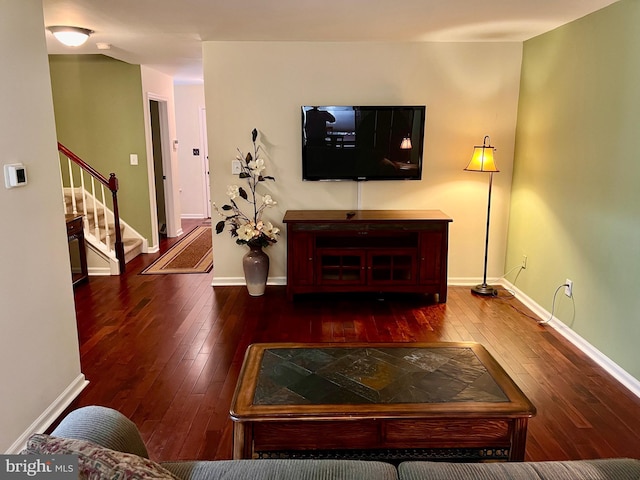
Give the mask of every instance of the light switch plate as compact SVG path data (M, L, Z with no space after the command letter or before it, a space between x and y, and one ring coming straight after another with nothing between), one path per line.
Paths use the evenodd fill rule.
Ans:
M130 165L138 165L138 155L136 154L130 154Z
M239 175L241 172L241 164L239 160L232 160L232 171L231 173L235 175Z

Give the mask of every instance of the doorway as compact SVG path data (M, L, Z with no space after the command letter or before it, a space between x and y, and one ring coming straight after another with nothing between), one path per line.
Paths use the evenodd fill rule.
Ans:
M152 246L151 251L157 250L161 231L163 236L171 238L178 236L182 233L179 217L180 204L174 181L177 181L177 173L173 156L177 148L177 140L171 141L169 125L169 99L151 93L147 93L147 110L145 114L146 119L147 153L147 161L149 188L149 203L151 219L152 239Z
M162 237L167 237L167 224L165 186L166 176L164 172L160 111L160 103L156 100L149 100L151 126L152 148L154 172L155 195L157 216L157 222L158 234Z

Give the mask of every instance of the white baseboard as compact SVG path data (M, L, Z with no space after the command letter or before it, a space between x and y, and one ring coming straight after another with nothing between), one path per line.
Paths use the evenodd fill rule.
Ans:
M91 276L109 276L111 275L111 271L109 267L88 267L88 275Z
M446 280L448 285L457 286L471 286L476 285L482 283L482 278L478 278L474 277L473 278L463 277L450 277ZM488 284L494 284L498 281L495 279L488 279Z
M184 212L181 216L181 219L194 219L203 220L207 218L209 218L202 214L184 214Z
M495 283L497 283L514 292L517 299L520 301L542 320L549 321L547 325L553 328L570 342L578 348L635 395L640 398L640 381L631 375L582 337L556 317L551 317L551 313L547 311L515 286L506 280L503 279Z
M244 277L214 277L211 284L213 287L218 286L244 286L246 283ZM279 285L281 286L286 285L286 277L269 277L266 285Z
M89 383L85 378L84 374L80 374L74 380L58 397L29 427L7 450L6 454L17 454L24 449L27 441L32 434L44 432L64 411Z

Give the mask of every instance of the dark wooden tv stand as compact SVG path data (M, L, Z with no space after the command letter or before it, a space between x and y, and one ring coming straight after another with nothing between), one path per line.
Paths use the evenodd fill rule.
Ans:
M283 221L287 227L287 295L290 300L297 294L320 292L398 292L436 294L439 302L446 302L447 288L448 227L452 219L439 210L288 210Z

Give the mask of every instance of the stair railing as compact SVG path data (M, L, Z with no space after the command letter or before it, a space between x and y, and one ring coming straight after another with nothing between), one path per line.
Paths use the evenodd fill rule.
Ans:
M82 213L86 228L89 228L87 206L87 191L85 187L85 172L90 175L91 194L93 205L94 235L98 241L101 237L95 181L99 181L102 205L106 207L105 186L112 194L112 207L114 220L115 240L113 247L119 266L120 275L125 272L125 257L120 226L120 222L117 193L118 189L118 180L115 173L111 173L108 179L58 141L58 151L64 155L67 159L69 178L71 190L72 213L78 215L74 178L72 167L72 162L80 168L80 183L82 198ZM108 226L107 209L103 208L105 236L105 244L108 250L111 250L111 237Z

